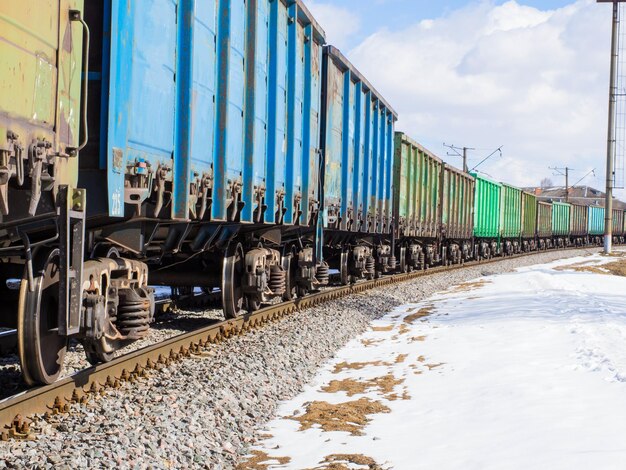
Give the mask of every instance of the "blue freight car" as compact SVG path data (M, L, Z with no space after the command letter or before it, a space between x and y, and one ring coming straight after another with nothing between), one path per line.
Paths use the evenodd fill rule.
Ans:
M342 281L346 283L352 278L372 277L395 267L390 240L392 225L391 187L392 183L394 127L398 115L384 98L338 49L327 45L324 49L323 76L323 108L321 146L324 158L324 185L323 216L325 252L329 264L341 272Z
M59 109L70 113L68 119L77 124L83 110L86 118L66 133L68 149L59 149L69 164L55 165L56 174L74 174L58 184L77 186L87 191L59 188L57 201L45 197L51 234L40 230L32 242L44 246L29 269L29 283L52 282L32 277L32 272L63 273L55 282L64 293L59 298L59 332L44 338L44 325L34 310L23 323L29 328L20 328L20 344L33 345L24 365L32 382L49 382L58 375L69 336L82 342L91 362L107 361L117 349L146 335L154 312L154 295L147 283L187 288L195 286L221 290L225 314L232 318L275 297L289 298L328 283L328 267L315 257L314 247L321 206L319 138L321 115L322 60L325 33L300 0L107 0L84 2L78 0L47 5L47 23L68 29L62 47L72 52L59 55L59 69L71 84L71 102L62 98ZM31 1L18 16L16 6L2 7L0 13L25 30L36 30L40 16L29 15ZM47 177L42 185L48 195L57 194L46 160L41 167ZM21 305L35 306L44 301L35 287ZM16 256L28 257L26 246L15 245ZM55 224L57 209L66 221ZM0 219L0 238L8 227ZM45 141L37 154L46 157ZM84 83L81 88L80 72L84 68ZM11 110L2 103L0 114ZM20 261L10 275L24 266ZM55 29L49 37L61 37ZM87 207L86 228L82 220ZM81 58L83 36L85 57Z
M327 268L314 260L313 241L320 208L319 181L320 156L318 150L320 129L323 31L301 1L233 0L198 2L191 0L139 0L132 2L107 0L87 6L87 18L103 30L103 42L95 49L98 56L91 68L91 88L99 89L100 119L90 119L101 126L91 134L99 136L97 156L87 155L81 182L86 186L106 175L107 191L94 193L89 205L91 213L107 226L98 242L118 249L131 247L135 253L160 253L159 268L151 273L150 283L169 285L191 284L222 288L226 315L236 316L247 302L248 311L259 307L260 302L282 295L289 298L298 288L303 293L327 282ZM182 277L178 264L199 251L218 254L218 264L193 258ZM112 227L111 218L123 217L132 223ZM133 225L132 220L151 220Z

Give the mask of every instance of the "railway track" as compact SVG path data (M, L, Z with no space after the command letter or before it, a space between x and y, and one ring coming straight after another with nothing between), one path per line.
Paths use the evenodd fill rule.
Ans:
M110 362L87 368L52 384L27 390L0 401L0 440L34 438L28 417L38 414L47 413L51 415L69 412L73 404L85 402L109 389L119 388L123 382L132 382L144 376L147 370L169 365L173 361L196 354L200 354L205 347L218 343L280 319L296 311L303 310L350 295L376 288L442 272L496 263L502 260L532 256L542 252L531 252L500 258L469 262L457 265L437 267L408 273L391 275L373 280L326 290L297 299L265 307L253 313L207 326L194 331L176 336L159 343L128 353ZM572 247L560 251L576 250L581 247Z
M0 355L2 355L15 350L17 346L17 330L8 330L6 331L0 331Z

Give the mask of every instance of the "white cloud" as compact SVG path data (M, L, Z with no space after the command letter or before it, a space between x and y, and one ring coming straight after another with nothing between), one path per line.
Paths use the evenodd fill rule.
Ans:
M495 178L519 185L534 185L551 173L547 166L570 166L580 171L572 175L574 181L596 166L598 178L585 181L598 186L602 185L605 159L611 9L592 0L580 0L564 8L548 11L523 6L512 0L498 7L486 0L452 12L444 17L419 22L401 31L377 31L349 53L349 57L396 109L401 117L397 129L406 132L444 157L443 142L486 149L504 144L504 157L491 159L481 169ZM482 149L476 157L490 152ZM461 161L446 158L459 165Z
M310 0L305 3L315 18L325 31L327 42L334 45L340 49L344 49L347 43L348 38L349 38L360 30L360 19L355 13L347 8L338 7L332 4L317 0Z

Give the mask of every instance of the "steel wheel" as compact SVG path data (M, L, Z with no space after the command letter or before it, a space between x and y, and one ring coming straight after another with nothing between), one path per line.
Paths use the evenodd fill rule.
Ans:
M223 263L222 290L222 296L224 313L226 318L235 318L241 314L243 308L244 298L242 286L242 279L244 272L244 254L242 245L239 243L229 245Z
M399 267L400 273L405 273L409 270L407 269L406 256L406 247L401 247L400 250L400 262Z
M251 313L255 312L259 310L261 306L261 301L257 299L250 297L246 296L245 299L246 310L250 313Z
M350 282L350 277L348 263L349 257L349 253L343 250L341 254L340 267L340 282L342 286L347 286Z
M55 249L35 258L33 266L34 270L33 286L30 286L25 274L21 284L18 312L18 347L23 377L25 382L30 385L53 383L60 375L63 365L68 342L67 337L59 336L58 332L59 308L59 286L60 276L59 265L60 261L59 250Z
M297 291L296 276L297 266L296 257L294 253L288 255L283 257L282 262L282 267L287 274L286 279L286 287L285 292L282 297L284 301L290 301L295 299L297 295Z

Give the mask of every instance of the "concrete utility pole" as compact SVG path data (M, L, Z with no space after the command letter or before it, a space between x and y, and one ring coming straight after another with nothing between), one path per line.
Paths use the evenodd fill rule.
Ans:
M556 172L555 175L558 174L564 176L565 176L565 201L569 203L569 172L574 170L573 169L568 167L562 168L552 167L548 168Z
M467 173L468 171L467 158L467 154L468 150L477 150L473 148L464 147L460 148L453 145L448 145L444 143L443 145L446 147L450 148L451 150L455 152L456 153L450 154L452 153L447 153L448 156L457 156L462 157L463 161L463 171ZM458 152L460 151L458 150L462 150L462 154Z
M606 182L605 217L604 250L605 254L610 254L612 250L612 208L614 171L613 166L615 140L614 129L616 95L616 80L618 56L618 28L620 19L619 16L619 4L626 0L597 0L598 3L613 3L610 73L609 99L608 122L607 157Z

